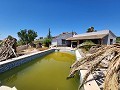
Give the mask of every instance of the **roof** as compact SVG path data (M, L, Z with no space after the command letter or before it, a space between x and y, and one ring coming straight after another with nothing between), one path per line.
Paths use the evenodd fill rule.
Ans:
M58 36L54 36L53 39L58 37L61 36L68 35L66 34L71 34L76 35L78 33L74 32L63 32L63 33L58 35Z
M67 39L68 40L77 40L90 39L101 39L108 35L110 32L112 33L112 35L116 37L113 33L109 30L104 30L100 31L94 32L85 33L77 35L74 35L74 36Z

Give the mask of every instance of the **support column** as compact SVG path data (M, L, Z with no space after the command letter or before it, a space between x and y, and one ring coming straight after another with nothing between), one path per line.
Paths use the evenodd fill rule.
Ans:
M101 46L103 43L103 39L101 39Z
M71 47L72 49L72 44L73 44L71 40Z
M79 39L77 42L77 45L79 45Z

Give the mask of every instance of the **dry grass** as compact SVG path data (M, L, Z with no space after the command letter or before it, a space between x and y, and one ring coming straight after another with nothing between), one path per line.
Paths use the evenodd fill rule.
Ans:
M38 48L37 50L41 51L49 49L48 47L44 47L42 48Z
M43 51L49 49L47 47L39 48L35 49L37 48L30 47L27 49L23 50L19 52L18 53L22 55L26 54L35 53L33 52Z

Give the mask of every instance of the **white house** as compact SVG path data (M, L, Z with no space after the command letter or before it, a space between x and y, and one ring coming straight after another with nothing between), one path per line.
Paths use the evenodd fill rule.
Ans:
M57 46L71 46L71 42L68 40L65 39L72 37L74 37L72 36L78 34L75 32L63 32L63 33L58 35L58 36L53 37L52 42L53 47L54 45Z
M101 30L103 31L99 31L86 33L75 35L74 35L71 37L66 39L66 40L71 41L71 46L74 46L72 45L76 46L82 43L87 40L90 40L96 44L106 44L107 45L116 43L116 35L109 30Z

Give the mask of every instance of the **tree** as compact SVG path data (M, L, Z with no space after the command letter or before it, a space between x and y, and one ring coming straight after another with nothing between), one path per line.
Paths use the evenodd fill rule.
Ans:
M96 32L96 30L94 30L94 27L89 27L91 28L88 28L86 32L88 33L91 32Z
M51 34L50 27L48 33L47 37L48 39L52 39L52 35Z
M116 43L120 43L120 37L117 37L116 39Z
M46 47L50 47L48 46L50 45L52 40L52 35L51 34L50 27L48 33L48 34L46 38L45 38L43 42Z
M11 40L12 39L14 38L10 35L9 34L7 38Z
M25 30L21 30L21 31L17 33L19 38L21 39L19 40L23 43L21 44L25 44L32 43L33 40L34 42L34 40L37 36L37 32L34 32L36 31L29 29L31 30L23 29Z
M49 46L51 43L51 39L45 38L43 42L46 47L50 47Z

